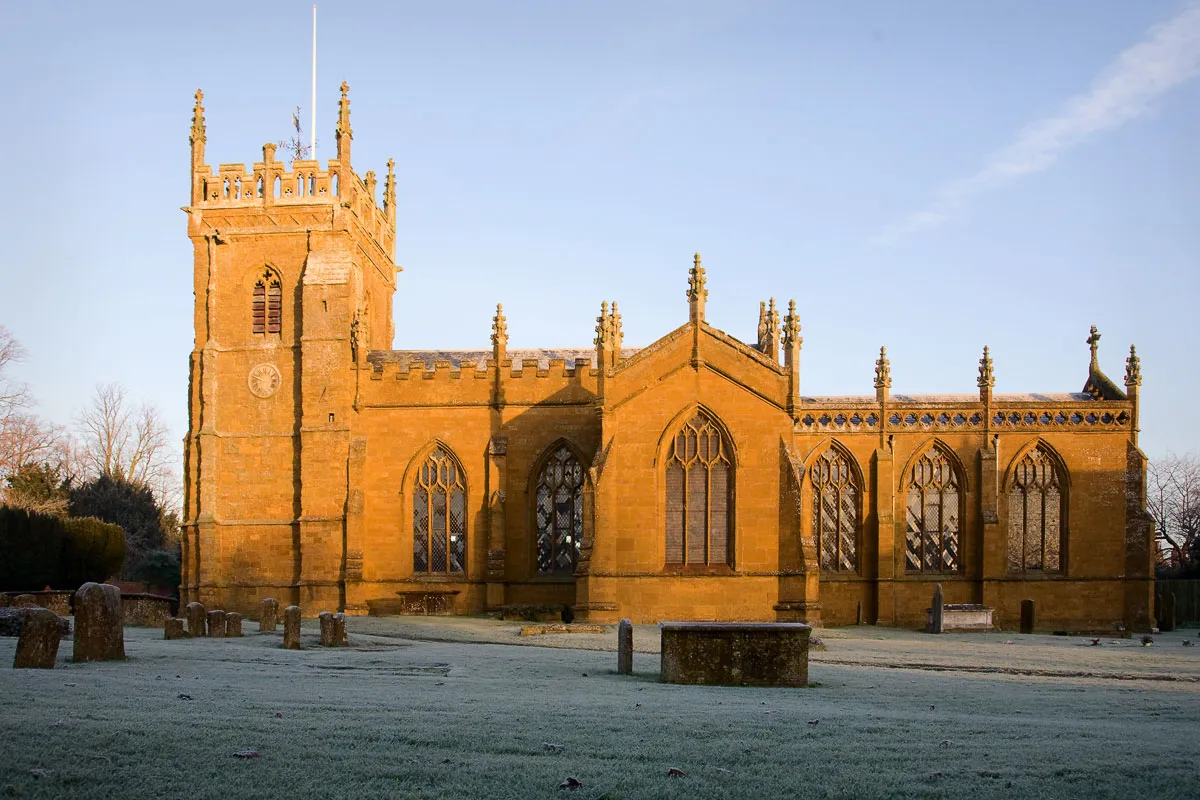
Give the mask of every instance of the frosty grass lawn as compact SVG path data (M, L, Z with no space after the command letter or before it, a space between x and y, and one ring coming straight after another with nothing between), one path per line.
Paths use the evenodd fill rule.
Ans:
M1114 797L1200 797L1200 643L1194 630L1156 636L1154 646L1106 637L1098 648L1082 637L957 634L940 636L868 627L817 631L829 648L812 656L808 690L683 687L658 683L657 629L638 625L633 678L616 675L615 634L517 637L518 624L478 619L355 619L349 623L350 649L320 649L314 622L305 622L305 651L283 651L279 634L259 634L251 621L244 639L163 641L161 630L126 629L126 663L73 665L67 640L52 671L10 669L16 640L0 638L0 797L63 798L452 798L795 797ZM583 783L575 791L557 788L568 775Z

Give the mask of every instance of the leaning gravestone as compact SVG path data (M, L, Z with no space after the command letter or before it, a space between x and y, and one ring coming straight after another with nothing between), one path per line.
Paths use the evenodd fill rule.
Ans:
M943 591L941 585L937 584L934 591L928 628L928 633L939 634L943 633L944 605Z
M224 610L212 610L207 613L207 622L208 636L211 638L221 638L225 636L226 616Z
M633 639L632 621L628 619L621 619L618 628L618 673L627 675L632 673Z
M322 646L349 646L345 631L345 613L321 612L319 616L320 628L320 642Z
M277 622L279 609L279 605L276 599L268 597L263 599L260 603L259 610L259 628L260 632L274 632L277 628Z
M89 582L80 587L75 595L74 604L76 625L73 658L75 662L90 661L124 660L123 613L120 590L117 586Z
M180 618L167 618L164 623L164 640L172 640L186 638L190 638L184 628L184 620Z
M284 611L284 636L283 647L286 649L301 649L300 633L301 631L301 611L300 607L292 605L287 607Z
M242 618L240 613L234 612L229 612L225 614L225 637L242 637Z
M54 667L59 646L60 636L59 617L47 609L29 609L25 614L13 665L14 668L40 668L49 669Z
M186 606L185 611L187 620L188 634L195 639L206 635L206 624L207 612L205 606L201 603L193 601Z
M1035 605L1033 599L1026 599L1021 601L1020 612L1020 634L1032 634L1034 630L1036 621L1035 614Z

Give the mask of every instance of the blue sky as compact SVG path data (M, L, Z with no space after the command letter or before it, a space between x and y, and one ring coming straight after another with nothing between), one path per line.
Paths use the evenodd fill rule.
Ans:
M356 172L398 162L398 284L395 348L486 348L495 302L506 305L511 347L588 346L601 299L620 301L627 345L646 345L686 320L686 272L698 250L708 271L708 321L744 340L754 340L759 300L796 298L804 334L802 389L805 394L870 394L877 348L888 345L896 393L973 392L980 349L990 344L1000 392L1078 391L1086 380L1088 325L1101 328L1101 366L1119 383L1130 342L1143 358L1142 446L1151 456L1200 449L1200 372L1187 334L1200 290L1200 6L1180 0L974 3L574 2L319 3L318 157L331 158L337 85L350 82ZM209 163L255 161L264 142L286 138L295 105L308 121L310 2L112 4L7 3L0 7L0 151L7 159L0 209L0 320L30 351L16 375L30 384L45 416L67 425L98 382L121 381L132 396L160 407L177 442L187 429L187 362L193 339L190 243L185 234L191 94L206 91Z

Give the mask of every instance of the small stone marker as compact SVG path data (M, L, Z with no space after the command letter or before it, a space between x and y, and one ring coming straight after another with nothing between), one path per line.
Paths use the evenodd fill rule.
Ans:
M1161 617L1158 621L1158 627L1161 632L1171 632L1176 630L1176 595L1172 592L1168 592L1162 595L1160 606L1160 613Z
M941 585L937 584L934 590L928 629L928 633L939 634L943 633L944 605L943 591Z
M189 634L185 631L184 624L184 620L180 618L167 618L164 623L164 640L172 640L185 638L189 638Z
M207 612L205 606L201 603L195 601L188 604L185 609L187 621L188 633L191 637L196 638L202 637L206 635L206 620Z
M259 632L273 632L277 630L277 626L279 607L278 600L269 597L264 599L260 602L259 609Z
M207 613L207 627L208 637L213 638L222 638L226 635L225 631L226 625L226 613L222 610L212 610Z
M292 605L287 607L284 611L284 636L283 647L286 649L301 649L301 642L300 638L301 626L301 611L300 607Z
M225 614L225 637L242 637L242 617L240 613L234 612L229 612Z
M18 643L13 668L37 668L50 669L54 667L57 655L61 633L58 615L47 609L36 608L26 612Z
M35 608L39 607L35 597L30 594L21 594L16 597L13 602L13 606L21 608Z
M76 627L73 656L74 662L117 660L125 660L123 633L123 612L120 590L117 586L87 582L77 590L74 601Z
M1020 620L1020 633L1025 634L1032 634L1034 630L1036 621L1035 614L1035 605L1033 599L1026 599L1021 601Z
M345 615L341 613L326 612L319 613L320 631L320 642L322 646L330 647L341 646L348 646L348 641L345 632Z
M626 675L632 674L633 638L632 621L626 618L620 620L618 628L618 673Z

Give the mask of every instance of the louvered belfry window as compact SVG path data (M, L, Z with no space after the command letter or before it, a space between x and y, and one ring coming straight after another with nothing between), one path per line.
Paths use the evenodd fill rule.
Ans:
M465 484L458 463L439 446L433 451L419 468L413 492L413 522L414 572L433 574L463 574L465 570L466 542L465 527Z
M281 332L282 326L282 293L280 280L273 272L267 271L256 283L253 290L252 309L252 332L256 334L270 333L277 334Z
M848 457L832 447L815 460L811 470L813 493L813 530L818 539L821 569L827 571L854 572L857 567L858 500L860 491Z
M1058 469L1051 456L1039 447L1023 457L1014 470L1009 491L1008 536L1009 570L1013 572L1039 571L1049 573L1061 572L1061 547L1063 512L1065 498Z
M538 574L573 574L577 562L581 545L583 521L582 497L583 483L583 471L580 463L567 446L561 445L554 450L540 471L535 492L537 539L536 553Z
M685 423L672 440L665 470L666 494L666 564L671 565L723 565L731 563L730 511L732 504L732 466L728 446L715 422L703 412L699 412Z
M911 469L907 494L906 535L906 571L911 572L954 572L960 570L960 504L959 479L953 464L945 453L935 447L920 457Z

